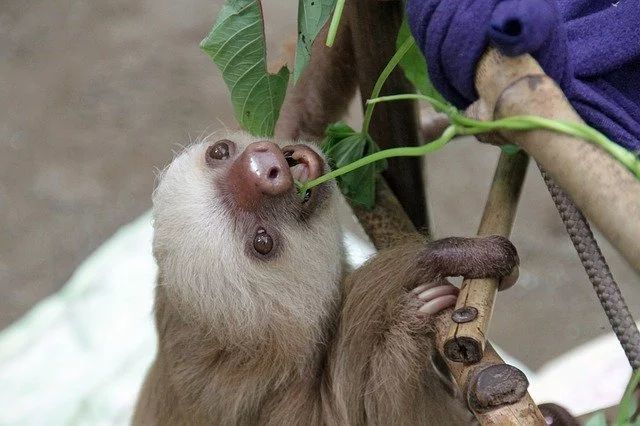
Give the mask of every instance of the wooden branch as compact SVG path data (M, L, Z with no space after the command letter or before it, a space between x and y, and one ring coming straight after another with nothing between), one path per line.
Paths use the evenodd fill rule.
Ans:
M446 359L443 353L443 346L448 334L453 309L448 309L435 317L436 339L436 346L447 364L458 387L466 398L468 406L482 425L528 424L535 425L546 425L544 418L527 392L528 382L524 374L514 367L506 364L487 341L483 359L479 363L471 365L459 363ZM382 183L376 189L376 206L371 212L355 206L354 212L377 249L383 249L395 244L408 235L417 232L399 203L386 184Z
M636 270L640 272L640 181L620 163L597 146L577 138L545 130L521 132L499 132L505 139L522 147L550 174L558 185L563 188L588 219L598 228ZM489 49L478 64L476 79L476 86L483 105L479 110L488 112L488 119L496 119L517 115L535 115L568 122L583 123L553 80L546 75L534 59L527 55L507 58L494 49Z
M447 359L457 362L472 363L478 363L483 355L495 299L499 284L497 279L469 279L464 281L452 316L453 321L444 343L444 352ZM522 151L514 155L501 154L498 163L478 231L478 236L497 235L509 237L515 216L518 202L528 163L528 156Z
M395 41L404 13L402 2L396 1L380 2L369 0L349 0L345 7L345 12L348 17L352 35L360 90L363 104L370 96L375 83L381 72L396 51ZM404 208L413 224L420 230L429 226L421 158L404 158L388 159L389 168L382 174ZM420 144L418 129L418 114L416 103L412 101L396 102L379 104L375 108L369 131L374 140L382 149L400 146L416 146ZM380 95L402 93L409 93L415 90L400 69L395 69L388 78Z
M444 358L457 384L463 392L469 408L474 414L481 425L547 425L544 417L527 391L528 381L523 373L515 367L505 363L488 341L481 361L475 364L466 364L455 362ZM444 344L449 330L451 309L439 314L436 320L436 342L438 350L442 353Z

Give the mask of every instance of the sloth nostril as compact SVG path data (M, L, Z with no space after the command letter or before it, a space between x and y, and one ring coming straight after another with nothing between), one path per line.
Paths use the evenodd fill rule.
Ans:
M280 170L276 167L272 167L269 171L268 174L268 178L272 180L276 179L279 175Z

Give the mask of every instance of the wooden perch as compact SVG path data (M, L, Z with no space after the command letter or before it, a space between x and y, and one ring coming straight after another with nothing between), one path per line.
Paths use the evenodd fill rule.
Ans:
M528 424L535 425L546 425L545 419L527 391L528 381L522 372L516 368L506 364L487 341L483 359L478 364L462 364L446 359L443 349L451 322L452 309L448 309L436 317L436 347L447 363L457 385L462 392L470 409L482 425ZM380 179L376 189L376 207L369 211L356 206L352 206L357 217L375 246L379 250L389 247L410 234L417 232L398 201L385 183Z
M597 146L574 137L545 130L522 131L503 131L499 134L511 143L518 144L541 165L566 192L585 215L605 236L636 270L640 272L640 181L620 163ZM534 115L568 122L583 123L553 80L546 75L536 61L528 55L507 58L493 48L488 50L479 63L476 76L476 87L481 99L481 106L476 110L487 113L479 119L496 119L519 115Z
M525 374L515 367L505 363L488 341L481 361L475 364L466 364L455 362L444 358L458 386L463 393L469 407L481 425L547 425L546 421L527 390L529 384ZM441 354L448 332L452 310L450 309L438 315L436 323L436 345Z
M483 356L488 328L499 283L496 279L468 279L463 282L452 317L453 321L443 345L446 358L453 361L468 363L478 363ZM498 162L490 191L478 231L478 236L499 235L509 238L518 202L528 163L528 156L522 151L514 155L501 154Z

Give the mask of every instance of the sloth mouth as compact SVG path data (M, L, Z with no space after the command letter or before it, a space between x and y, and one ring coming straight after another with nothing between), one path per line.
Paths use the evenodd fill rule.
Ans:
M320 156L312 149L304 145L292 145L282 148L283 154L288 165L292 176L294 180L300 183L304 183L317 178L321 176L324 166L324 162ZM315 190L309 188L304 195L303 203L309 202Z

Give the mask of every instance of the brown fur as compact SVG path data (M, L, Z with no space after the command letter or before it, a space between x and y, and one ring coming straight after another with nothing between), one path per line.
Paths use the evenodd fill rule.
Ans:
M134 424L284 424L265 421L265 414L274 401L298 388L307 392L316 387L314 377L322 361L319 348L301 348L297 346L295 325L270 339L265 340L266 344L245 346L242 341L232 345L221 343L205 324L198 326L192 322L185 322L171 306L171 302L159 285L156 297L156 320L159 342L158 355L145 382L134 420ZM301 404L295 412L306 417L314 412L316 396L297 392L287 399L292 405ZM298 356L301 351L308 352L305 363L301 363Z
M280 269L285 264L288 283L244 280L250 285L268 286L277 299L260 312L266 317L252 329L228 322L243 315L221 315L219 310L230 309L240 312L241 304L216 306L215 316L200 297L177 299L176 289L192 287L200 291L205 283L166 282L163 271L172 271L181 258L166 260L176 237L182 245L199 238L198 234L189 235L191 224L181 218L191 218L191 208L204 208L201 202L186 210L182 207L191 197L171 205L175 193L169 188L157 197L177 211L163 219L176 221L178 227L165 229L155 252L160 269L155 312L159 343L157 357L149 372L139 398L133 421L136 425L228 424L303 425L423 424L448 425L469 423L472 419L433 366L434 351L431 319L417 311L423 302L411 290L420 285L442 285L445 276L461 275L468 277L504 277L518 264L517 255L509 241L499 237L465 239L455 238L428 243L415 235L390 249L381 252L341 282L315 283L318 288L328 284L336 290L323 293L321 309L309 312L307 318L289 319L288 312L300 312L300 306L287 306L289 296L299 282L295 266L286 266L288 259L280 259ZM355 91L355 74L351 36L347 27L341 26L334 48L325 48L326 27L314 45L310 64L286 99L276 131L277 140L319 140L328 123L339 118ZM312 219L293 232L290 239L311 239L305 261L340 270L315 252L313 240L331 233L332 219L317 226L315 237L307 235L318 219ZM200 174L192 172L183 158L174 187L182 188L189 182L199 182ZM199 270L194 266L186 273L173 275L196 281ZM203 288L225 289L232 277L226 276L222 286L211 285ZM205 266L217 260L207 251ZM266 275L277 266L263 265ZM240 276L245 272L236 266L236 274Z
M462 275L466 277L501 277L507 275L517 263L517 255L512 245L502 237L472 238L449 238L426 244L417 238L379 253L368 263L354 272L347 280L337 340L332 356L332 376L338 398L344 404L340 410L347 415L347 424L458 424L469 418L463 412L459 403L450 397L431 365L431 360L434 355L433 338L430 318L415 314L421 302L409 291L421 284L440 285L445 276Z
M277 138L310 141L322 139L327 124L338 120L346 110L351 99L355 93L357 84L354 54L351 39L351 33L347 25L341 25L337 33L334 45L330 48L325 45L328 28L328 23L321 31L313 45L310 62L296 84L287 94L275 131Z
M430 320L416 312L421 303L409 290L424 283L441 284L443 276L462 275L469 277L503 277L517 264L517 256L509 241L498 237L468 239L454 238L426 244L417 238L380 253L346 279L341 300L326 316L323 339L309 348L298 347L295 323L254 347L241 341L232 344L219 342L213 329L181 318L161 284L156 291L156 316L159 339L158 355L144 385L133 424L350 424L464 424L470 420L462 405L450 395L431 366L433 351Z

